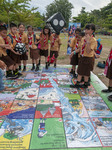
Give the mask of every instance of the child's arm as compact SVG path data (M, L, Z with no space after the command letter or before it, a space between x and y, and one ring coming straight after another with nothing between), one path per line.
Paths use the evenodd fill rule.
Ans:
M4 62L0 60L0 67L3 71L4 70L6 66Z

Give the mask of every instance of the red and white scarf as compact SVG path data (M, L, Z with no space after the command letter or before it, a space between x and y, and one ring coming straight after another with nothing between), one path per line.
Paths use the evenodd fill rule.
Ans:
M23 34L19 33L19 43L22 43L22 35Z
M30 49L32 46L32 41L33 35L28 35L28 40Z
M51 47L54 47L55 40L57 39L54 34L53 39L51 45Z
M86 45L86 40L84 38L84 43L82 47L81 55L83 56L85 47Z
M79 40L78 39L76 45L75 50L78 49L79 44Z
M14 39L15 39L18 44L19 42L17 38L17 36L13 35L10 33L9 33L13 38Z
M44 40L43 47L47 46L46 45L47 38L48 37L44 36Z
M9 44L7 40L7 38L3 38L5 42L5 44Z
M112 59L112 49L111 49L108 57L106 61L106 63L104 73L106 76L108 68L110 66Z

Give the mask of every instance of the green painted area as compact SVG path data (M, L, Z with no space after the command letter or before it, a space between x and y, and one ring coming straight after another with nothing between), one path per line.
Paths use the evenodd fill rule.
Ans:
M45 149L49 149L49 150L53 148L57 148L61 149L62 148L66 148L66 142L65 137L63 124L62 119L58 118L48 118L50 119L46 119L45 122L45 129L47 132L43 137L39 138L38 135L38 129L40 121L40 119L35 119L33 128L31 140L30 149L40 149L38 150Z

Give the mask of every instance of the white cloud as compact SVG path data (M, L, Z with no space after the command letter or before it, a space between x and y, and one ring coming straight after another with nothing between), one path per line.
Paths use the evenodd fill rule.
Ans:
M72 16L77 16L80 12L82 7L83 7L87 8L84 10L89 11L96 9L99 9L105 6L112 1L110 0L69 0L69 2L71 2L73 4L74 8L72 10ZM54 1L55 0L32 0L31 3L31 7L39 7L38 10L41 14L44 13L45 13L46 7L48 5Z

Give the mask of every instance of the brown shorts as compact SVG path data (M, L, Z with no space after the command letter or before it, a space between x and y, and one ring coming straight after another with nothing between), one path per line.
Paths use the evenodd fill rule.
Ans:
M10 55L11 59L16 63L14 64L19 64L20 62L20 55L14 54L11 50Z
M79 61L78 54L77 52L76 54L72 56L70 64L73 65L78 65L78 59Z
M41 50L37 49L30 49L30 58L35 60L39 58L39 51Z
M7 56L2 55L2 57L0 57L0 61L1 60L5 63L7 67L11 67L10 66L15 64L15 63L11 58L11 57L7 55Z
M83 56L85 57L80 57L78 65L78 71L77 71L79 75L84 76L90 76L90 73L93 69L93 63L94 65L93 61L94 61L93 57L87 57Z
M58 56L58 51L50 51L50 59L53 55L54 53L54 57L57 58Z
M28 54L27 56L26 51L24 54L20 55L20 60L28 60Z
M40 49L40 56L43 56L48 57L48 50L44 50Z
M112 61L109 67L108 67L106 76L108 79L112 79Z

